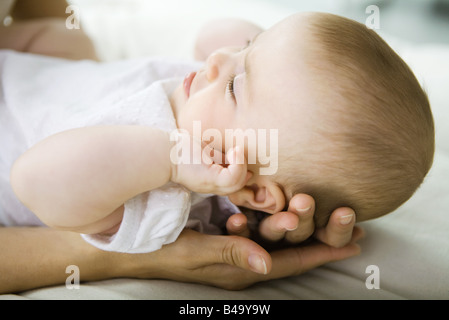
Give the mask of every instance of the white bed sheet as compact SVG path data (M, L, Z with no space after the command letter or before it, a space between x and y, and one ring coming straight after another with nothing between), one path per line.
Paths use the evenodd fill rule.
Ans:
M1 295L0 299L449 299L449 102L449 46L435 45L418 46L385 36L387 40L409 64L428 92L436 123L437 147L434 164L425 182L412 199L394 213L376 220L362 223L367 235L361 242L362 255L347 260L328 264L299 276L259 284L244 290L234 292L206 286L162 280L117 279L105 281L82 283L79 289L68 290L64 285L33 290L14 295ZM287 8L263 2L229 0L204 2L210 4L199 6L199 0L189 1L170 0L162 1L129 0L127 6L118 1L94 1L79 0L71 2L80 5L82 21L81 25L94 39L100 55L105 61L147 55L165 55L190 57L195 34L201 24L212 18L229 16L246 18L267 27L293 12ZM364 283L369 275L365 269L370 265L378 265L380 273L380 289L368 289Z

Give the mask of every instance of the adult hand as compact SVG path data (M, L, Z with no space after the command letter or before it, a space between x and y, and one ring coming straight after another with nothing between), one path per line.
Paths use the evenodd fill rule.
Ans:
M289 204L288 211L276 213L267 217L261 221L257 231L262 239L273 242L284 240L290 243L299 243L314 235L315 238L328 245L337 248L343 247L348 244L355 233L357 237L363 236L363 230L355 225L356 220L354 211L350 208L344 207L336 209L332 214L326 227L315 229L313 217L315 208L315 204L314 200L311 196L304 194L297 194L291 200ZM243 214L236 214L229 218L226 225L228 232L233 235L238 235L246 237L250 237L251 232L248 223L247 217Z
M355 233L348 245L340 248L336 248L319 242L311 243L305 246L288 248L269 253L255 242L247 238L236 236L227 236L205 235L192 230L185 229L175 242L165 246L160 250L147 254L137 255L132 259L136 258L131 276L142 278L160 278L188 282L202 283L232 290L242 289L258 282L281 278L300 274L319 266L330 262L348 258L360 253L360 247L355 243L360 237L361 233Z
M47 228L21 227L0 228L0 293L17 292L52 285L63 284L66 280L66 266L73 264L81 269L81 281L93 281L120 277L143 278L159 278L207 284L228 289L241 289L261 281L276 279L299 274L329 262L345 259L358 254L361 250L355 242L362 237L362 230L355 227L349 242L345 236L352 231L351 223L338 232L339 225L335 222L341 214L340 210L334 213L327 227L316 234L321 240L338 246L345 242L350 243L339 248L319 242L268 252L255 242L244 237L207 235L185 229L174 243L164 246L158 251L142 254L130 254L102 251L88 244L76 233ZM299 222L307 218L292 212L287 212L286 221L279 219L278 224L294 221ZM295 232L295 239L303 238L311 233L310 227L302 229L298 226ZM275 234L283 236L291 231L267 232L267 236ZM305 205L311 199L302 197ZM295 201L290 205L300 204Z

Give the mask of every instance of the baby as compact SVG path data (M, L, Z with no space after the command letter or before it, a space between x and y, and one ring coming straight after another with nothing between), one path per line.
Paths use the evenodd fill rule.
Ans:
M71 63L51 58L41 58L36 64L33 57L4 54L2 74L8 73L7 62L15 62L41 71L37 77L70 84L58 86L60 103L72 109L70 114L60 108L46 109L45 97L35 102L48 114L48 119L32 110L23 113L30 123L35 115L39 120L29 131L39 131L53 121L51 128L31 139L32 133L18 137L32 147L20 156L11 168L10 182L17 198L47 225L86 234L85 239L106 250L130 252L148 252L174 240L185 226L191 201L209 194L226 195L234 205L268 213L283 211L290 200L297 193L308 193L316 199L316 226L324 226L334 208L345 206L353 208L359 221L376 218L394 210L411 197L422 182L431 166L434 152L434 131L432 115L427 98L410 69L379 36L361 24L338 16L320 13L294 14L259 35L243 48L230 47L217 50L208 57L205 66L194 65L178 66L177 71L191 72L182 80L154 81L175 76L158 61L150 67L141 61L117 62L110 66L88 62ZM277 155L276 172L261 174L268 164L259 160L246 162L254 146L216 139L204 141L203 133L210 128L226 137L226 130L276 130L277 143L267 145L267 154ZM176 129L183 133L183 141L202 151L201 163L178 160L186 154L172 138ZM14 97L15 88L3 85L4 105L8 105L36 88L27 86ZM14 125L23 128L25 122L9 112L5 127ZM95 108L85 120L85 104ZM90 84L107 80L97 91ZM138 83L139 91L131 90L127 82ZM78 97L68 90L72 85L80 91ZM89 82L83 83L82 70L89 74ZM198 121L201 125L200 136L194 126ZM58 73L62 79L53 79ZM224 200L222 206L231 206Z
M200 119L203 127L217 128L223 132L225 128L277 128L279 133L278 156L278 171L270 176L254 175L244 188L228 196L234 204L272 213L282 210L291 197L298 193L311 194L317 201L315 217L317 227L325 225L333 209L344 206L354 208L358 222L382 216L394 210L411 197L421 183L432 165L434 150L434 128L432 115L427 97L409 67L375 32L354 21L330 14L318 13L303 13L291 16L272 28L258 35L249 46L241 50L231 48L220 50L209 56L205 69L197 74L190 89L191 96L186 98L178 91L173 100L179 126L191 130L193 120ZM226 88L232 102L225 95L221 101L213 91L221 77L232 79ZM249 170L254 173L260 169L260 165L249 165ZM206 88L208 81L215 85Z

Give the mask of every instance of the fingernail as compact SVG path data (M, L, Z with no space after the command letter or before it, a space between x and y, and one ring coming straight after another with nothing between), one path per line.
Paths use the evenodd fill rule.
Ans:
M296 208L296 211L301 214L307 213L311 208L311 206L310 206L306 208Z
M346 225L350 224L353 218L354 214L349 214L347 215L341 216L339 219L340 224L345 225Z
M267 267L264 259L259 255L250 255L248 259L248 262L251 268L255 271L262 274L267 274Z

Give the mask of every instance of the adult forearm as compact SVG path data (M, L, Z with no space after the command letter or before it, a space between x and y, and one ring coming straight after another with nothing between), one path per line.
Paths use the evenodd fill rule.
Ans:
M66 273L66 268L72 264L79 268L80 281L102 280L121 276L126 265L123 254L106 252L97 249L86 243L79 234L40 227L28 227L0 228L0 293L8 293L22 291L46 286L63 284L70 275Z
M110 214L129 199L143 192L160 187L169 181L171 172L170 157L170 142L168 134L159 130L141 126L100 126L70 130L52 136L42 141L27 151L16 161L11 172L11 184L19 199L46 223L51 226L65 228L82 226L99 220Z
M40 1L32 0L17 0L12 10L11 15L16 19L29 19L47 17L65 17L67 16L65 12L68 5L67 0L38 0Z

